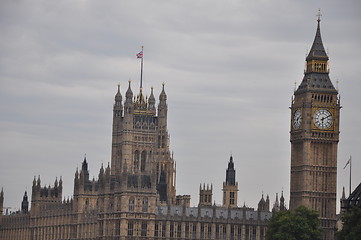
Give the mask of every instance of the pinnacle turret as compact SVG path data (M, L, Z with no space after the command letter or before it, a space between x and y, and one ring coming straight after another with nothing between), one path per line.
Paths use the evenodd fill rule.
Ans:
M132 102L133 97L133 93L131 89L131 81L129 80L128 84L129 82L128 88L126 92L126 101L127 103Z
M118 90L115 96L115 102L121 102L122 100L122 96L120 90L120 84L118 84Z
M167 98L167 96L165 92L165 87L164 89L165 84L163 82L162 86L162 90L159 97L160 102L166 102Z

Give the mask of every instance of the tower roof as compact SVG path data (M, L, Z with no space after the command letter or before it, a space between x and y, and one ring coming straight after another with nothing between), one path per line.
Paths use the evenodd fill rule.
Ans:
M306 59L306 61L315 60L328 60L328 58L327 54L323 45L320 28L320 21L321 21L320 17L321 15L319 11L317 22L318 22L317 27L316 33L312 46L308 55Z
M310 51L306 58L307 66L304 77L295 94L296 95L305 92L313 91L314 92L328 92L337 93L337 91L333 85L329 77L328 62L328 57L324 48L321 36L320 25L320 18L321 14L319 12L317 22L317 28L315 38Z

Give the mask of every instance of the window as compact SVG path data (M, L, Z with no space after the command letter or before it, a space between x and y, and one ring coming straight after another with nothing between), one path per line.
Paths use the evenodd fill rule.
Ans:
M129 212L134 212L134 205L135 201L133 197L132 196L129 200Z
M147 198L143 198L142 205L142 212L144 212L144 213L148 212L148 199Z
M211 239L212 231L212 226L210 223L208 226L208 230L207 235L208 233L208 239Z
M144 172L146 169L146 151L143 151L141 155L141 172Z
M120 235L120 220L117 220L116 222L115 231L115 235Z
M134 222L130 221L128 223L128 236L133 236L133 223Z
M141 236L142 236L146 237L147 235L147 222L142 222L141 231Z
M197 228L196 224L193 224L192 238L192 239L196 239L196 232Z
M159 224L157 223L155 223L155 229L154 227L155 233L154 231L154 236L157 237L159 236Z
M235 226L233 225L231 225L230 239L230 240L234 240L234 235L235 231L234 230Z
M185 227L185 238L189 238L190 227L188 223L187 223Z
M200 234L201 235L200 238L203 239L204 239L205 232L205 228L203 223L201 223Z
M172 222L170 225L170 237L173 238L174 238L174 225Z
M230 192L230 203L229 201L230 205L234 205L235 203L235 193L234 192Z
M181 225L182 224L178 223L177 230L177 238L179 238L180 240L181 236Z
M226 240L226 236L228 236L226 234L227 230L226 225L223 225L223 240Z
M162 237L165 238L166 232L166 225L164 222L162 225Z
M240 225L238 225L238 239L241 239L242 235L242 226Z
M256 232L256 228L254 225L253 230L253 240L256 240L256 234L257 236Z
M217 223L216 228L216 239L219 239L219 226Z
M134 153L134 171L140 170L139 169L139 152L137 149Z

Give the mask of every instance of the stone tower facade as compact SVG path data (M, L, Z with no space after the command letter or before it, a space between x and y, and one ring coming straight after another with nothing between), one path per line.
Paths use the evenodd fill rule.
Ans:
M213 185L209 186L207 183L207 187L204 183L203 186L203 188L200 184L199 191L199 207L208 206L212 206L212 201L213 189Z
M176 199L175 184L175 167L173 158L169 150L169 136L167 128L167 96L164 89L164 83L159 98L158 115L155 104L155 99L152 88L149 98L144 97L141 87L139 93L134 99L130 81L123 106L119 85L115 100L113 111L113 119L112 142L111 175L118 179L126 179L128 185L133 186L134 192L127 191L129 197L140 190L138 188L148 187L147 194L154 197L159 193L159 197L158 201L169 204L175 204Z
M291 106L291 128L290 132L291 152L291 173L290 196L290 210L294 209L301 205L318 211L324 233L324 239L330 240L334 239L334 228L336 223L337 149L339 138L339 133L340 103L338 96L338 92L334 87L329 77L328 56L324 48L321 37L320 26L320 16L318 20L316 35L310 51L306 59L306 66L303 80L294 94Z
M227 170L226 171L226 180L223 184L223 207L230 207L232 208L237 207L238 186L238 182L236 182L236 178L234 166L233 157L231 156L229 161Z

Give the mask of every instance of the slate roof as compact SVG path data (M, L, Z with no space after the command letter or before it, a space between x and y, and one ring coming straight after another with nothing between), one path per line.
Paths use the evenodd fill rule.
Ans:
M361 182L358 186L345 201L345 208L348 209L354 207L360 207L361 209Z

